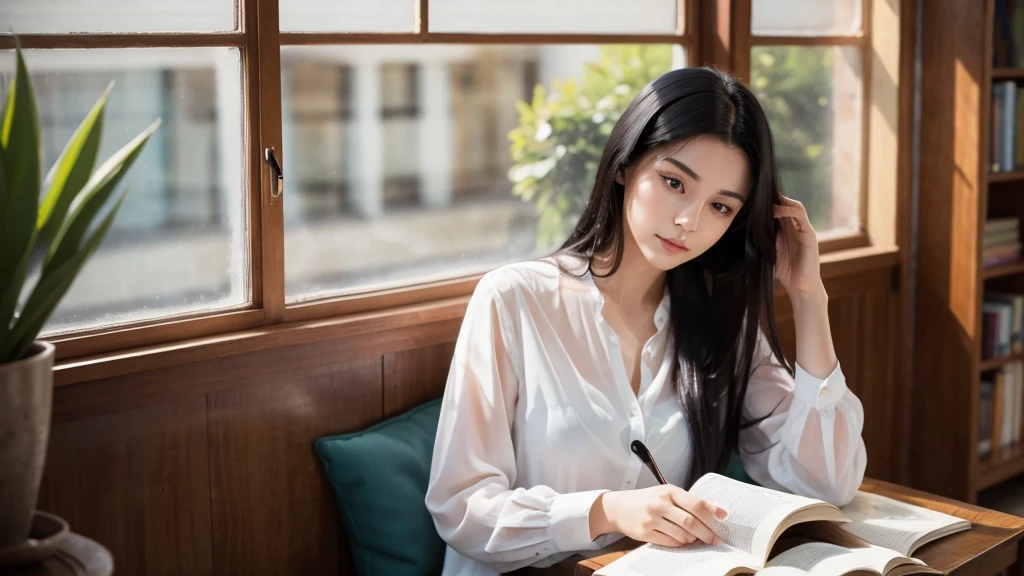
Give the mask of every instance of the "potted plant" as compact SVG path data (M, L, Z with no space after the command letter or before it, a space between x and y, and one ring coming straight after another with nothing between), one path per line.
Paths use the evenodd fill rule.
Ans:
M159 119L95 170L109 86L71 137L45 179L41 178L41 142L37 105L20 46L16 50L16 69L13 83L9 86L0 127L0 552L23 544L29 535L42 474L50 426L54 353L54 346L36 337L90 255L97 249L109 229L127 192L121 192L108 208L104 209L148 139L159 126ZM33 287L26 286L29 270L38 267L40 273Z

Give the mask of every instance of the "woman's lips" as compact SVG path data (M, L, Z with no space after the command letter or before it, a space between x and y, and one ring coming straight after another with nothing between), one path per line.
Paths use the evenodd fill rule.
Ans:
M662 245L665 250L672 254L676 254L688 251L688 248L683 244L668 240L659 236L658 237Z

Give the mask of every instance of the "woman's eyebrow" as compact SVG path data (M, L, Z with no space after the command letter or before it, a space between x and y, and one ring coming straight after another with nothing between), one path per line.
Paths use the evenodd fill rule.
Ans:
M690 177L699 182L701 179L699 175L689 167L687 165L676 159L671 157L659 157L659 161L666 161L674 165L682 171L689 175Z
M659 157L659 161L666 161L672 164L687 174L696 181L702 181L699 175L684 163L672 157ZM724 195L732 197L738 200L742 203L746 201L746 199L742 194L727 190L721 190L720 193Z

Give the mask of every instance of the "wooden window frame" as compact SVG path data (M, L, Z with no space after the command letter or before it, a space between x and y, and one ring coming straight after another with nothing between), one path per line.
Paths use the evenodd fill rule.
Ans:
M329 334L331 326L361 326L369 319L412 315L420 318L426 309L445 318L461 313L481 274L428 283L286 305L283 213L281 200L272 198L270 169L262 157L264 149L273 147L280 158L286 155L282 141L281 74L280 47L291 45L440 43L445 44L676 44L686 48L689 65L712 65L743 78L749 75L750 34L738 34L734 23L749 19L750 0L677 0L680 16L675 34L549 34L429 33L428 0L417 0L415 30L408 33L282 33L279 29L278 0L239 0L238 31L203 33L40 34L18 35L24 49L218 47L233 47L239 49L242 69L247 217L250 241L251 303L234 309L53 335L45 338L56 345L59 366L76 367L74 382L94 372L84 367L106 364L124 374L130 367L141 368L136 359L159 353L162 365L192 360L203 354L253 339L276 342L282 330L308 334ZM885 246L866 255L861 249L872 243L866 233L822 240L821 249L836 266L843 267L843 251L852 250L849 257L891 261L893 250ZM812 43L845 42L868 46L868 33L857 37L801 38ZM0 50L15 46L11 35L0 35ZM862 145L867 151L868 135L866 122ZM865 77L871 62L864 60ZM865 154L862 171L867 172ZM862 190L868 186L862 177ZM864 0L867 7L875 0Z
M896 208L898 169L896 163L899 135L898 123L885 124L884 117L896 118L898 114L899 86L891 81L900 78L900 20L902 15L890 10L875 9L886 5L880 0L861 0L861 30L847 35L800 36L796 35L755 35L752 31L752 0L732 0L733 35L732 74L745 81L749 80L751 49L758 46L852 46L860 48L862 113L861 122L861 154L858 226L856 231L825 235L818 245L823 253L869 246L896 247ZM886 75L887 82L878 82L879 74ZM724 4L730 0L715 0Z

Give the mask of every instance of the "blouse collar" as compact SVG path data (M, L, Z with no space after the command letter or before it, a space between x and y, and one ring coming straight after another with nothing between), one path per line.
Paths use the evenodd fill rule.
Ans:
M663 295L654 315L654 320L657 331L661 332L666 325L669 318L670 304L670 296L667 283L666 284ZM604 298L597 286L591 272L585 265L585 263L581 263L582 275L581 279L589 288L592 295L597 299L598 305L598 318L602 319L601 311L605 302Z

